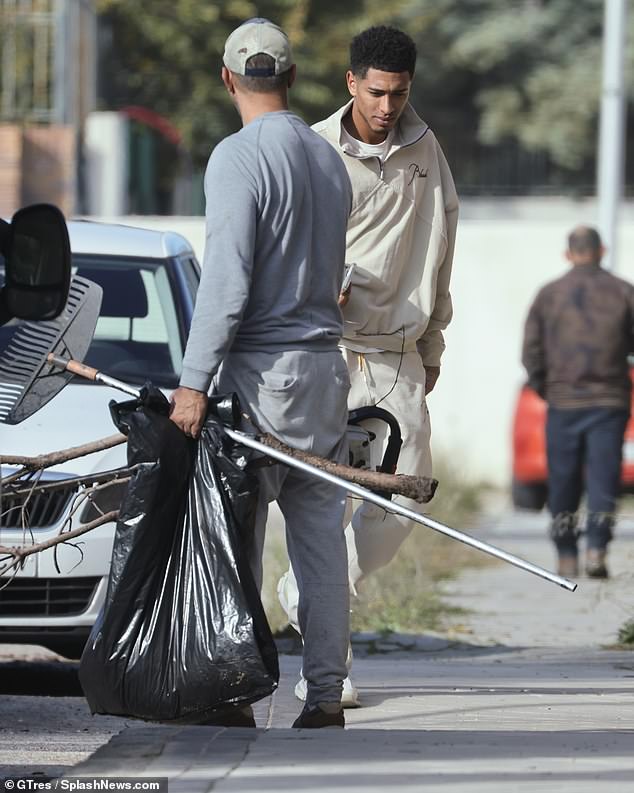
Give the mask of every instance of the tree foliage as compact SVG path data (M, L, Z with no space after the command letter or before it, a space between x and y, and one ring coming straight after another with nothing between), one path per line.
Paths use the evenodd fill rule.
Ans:
M292 107L311 123L330 113L348 97L344 81L350 38L369 24L394 24L408 31L418 44L419 58L412 99L422 116L432 125L442 141L460 134L491 146L515 140L527 151L543 152L562 169L577 169L594 157L600 94L603 0L439 0L349 0L344 4L329 0L229 0L214 2L207 0L98 0L101 25L110 35L103 48L101 95L108 108L139 103L167 116L179 129L196 162L203 163L217 140L238 128L238 119L219 79L223 44L228 34L243 20L255 15L271 18L287 30L293 45L300 75L291 95ZM627 71L631 75L634 55L628 48ZM630 29L634 34L634 15L630 14Z
M293 89L291 99L293 108L311 122L333 110L346 96L344 77L349 39L367 24L382 23L394 18L406 4L405 0L350 0L343 6L332 0L269 0L264 1L234 0L213 3L208 0L154 0L151 4L138 0L98 0L102 38L100 92L102 104L110 110L130 104L143 105L169 118L181 132L185 144L198 164L204 163L216 141L239 128L239 120L220 80L224 42L231 31L246 19L255 16L269 17L286 30L292 43L300 77Z
M556 163L568 168L577 167L594 152L600 93L603 0L517 0L509 2L498 0L474 0L468 4L455 0L422 0L412 6L413 21L422 14L429 22L419 35L419 45L424 54L424 40L434 41L436 53L442 49L438 77L442 84L446 78L462 92L466 86L469 93L450 97L455 101L471 106L477 113L477 134L481 142L493 144L509 138L517 139L525 148L545 150Z

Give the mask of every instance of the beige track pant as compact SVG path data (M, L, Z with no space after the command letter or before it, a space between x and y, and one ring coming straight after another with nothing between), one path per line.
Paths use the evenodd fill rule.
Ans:
M350 374L351 386L348 402L349 410L368 405L377 405L392 413L400 424L403 442L398 463L398 473L420 476L432 476L432 464L430 446L430 421L425 399L425 372L418 352L403 353L382 352L363 355L347 350L345 354ZM346 528L350 582L353 587L363 577L388 564L416 524L406 518L387 513L382 508L368 502L362 502L356 508ZM378 436L371 446L373 468L380 463L387 441L389 430L384 422L373 420L362 425ZM400 496L393 499L406 507L418 512L424 511L422 505ZM355 506L360 502L354 499Z
M350 410L369 405L377 405L392 413L400 424L403 441L398 463L398 473L422 476L432 476L432 464L430 448L430 421L425 399L425 371L419 354L415 352L401 354L389 352L359 354L345 349L344 354L350 375L351 387L347 405ZM359 580L389 563L416 524L406 518L385 512L382 508L368 502L360 502L357 498L348 500L345 536L348 550L349 579L352 592ZM384 422L373 420L362 425L377 435L372 444L372 467L380 464L390 431ZM296 607L297 592L292 567L284 584L285 602L291 624L297 625ZM423 505L400 496L393 499L418 513L423 511Z

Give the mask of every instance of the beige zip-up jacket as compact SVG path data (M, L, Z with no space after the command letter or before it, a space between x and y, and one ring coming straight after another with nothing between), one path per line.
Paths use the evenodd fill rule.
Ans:
M344 311L344 346L400 352L418 350L426 366L438 366L445 346L442 333L452 318L452 306L449 288L458 213L458 199L449 166L432 131L408 104L400 118L391 147L383 164L378 157L356 157L349 154L341 140L342 120L352 106L350 102L313 128L337 149L346 165L353 189L353 200L346 241L346 262L355 264L350 299Z

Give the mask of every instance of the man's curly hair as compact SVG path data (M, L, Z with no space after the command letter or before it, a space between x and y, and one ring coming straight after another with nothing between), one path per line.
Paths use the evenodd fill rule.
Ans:
M393 27L387 26L375 26L363 31L353 38L350 47L350 68L354 75L363 79L367 74L368 69L373 68L381 71L398 73L406 71L413 77L415 68L417 52L413 40L405 33Z

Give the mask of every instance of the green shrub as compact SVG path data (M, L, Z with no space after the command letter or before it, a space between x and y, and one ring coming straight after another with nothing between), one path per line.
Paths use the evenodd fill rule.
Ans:
M620 629L618 636L618 640L620 644L625 645L634 645L634 619L627 621Z

